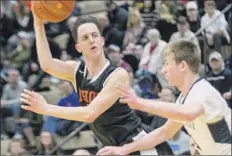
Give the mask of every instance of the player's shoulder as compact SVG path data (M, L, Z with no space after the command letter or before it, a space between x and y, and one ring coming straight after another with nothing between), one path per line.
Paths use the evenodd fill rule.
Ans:
M217 103L221 103L225 102L222 100L224 100L218 90L217 90L206 80L204 79L202 80L196 84L190 92L191 92L190 95L192 100L195 100L193 99L206 103L211 104L216 102Z
M194 84L194 85L190 91L189 92L189 96L193 97L195 99L197 97L202 99L203 97L203 99L208 97L212 95L213 92L214 94L215 90L212 86L207 80L203 79L201 79L201 80Z
M114 72L115 73L115 77L116 75L117 77L122 79L129 76L127 70L121 67L117 67L119 68L116 68Z
M103 87L104 86L107 84L112 83L112 84L115 83L113 84L120 83L129 82L129 76L127 71L125 71L127 70L121 67L117 67L108 77L104 83Z
M202 79L194 85L195 90L200 89L205 89L202 91L207 90L212 90L213 88L211 84L205 79Z

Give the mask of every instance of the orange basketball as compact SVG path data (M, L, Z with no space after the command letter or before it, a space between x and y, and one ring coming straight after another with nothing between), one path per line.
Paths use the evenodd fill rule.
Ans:
M75 6L75 0L32 0L32 3L34 7L34 11L36 15L40 18L49 22L51 22L55 23L60 22L64 20L70 16Z

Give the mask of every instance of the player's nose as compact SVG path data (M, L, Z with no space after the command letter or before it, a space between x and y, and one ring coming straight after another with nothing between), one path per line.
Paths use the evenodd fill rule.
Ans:
M91 36L89 36L89 41L91 44L94 43L94 38Z

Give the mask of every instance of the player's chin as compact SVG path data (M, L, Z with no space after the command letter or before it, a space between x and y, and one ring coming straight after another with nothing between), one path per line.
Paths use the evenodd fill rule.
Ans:
M90 57L95 57L95 58L99 56L100 56L101 52L101 50L97 48L89 51L91 52L89 54L92 56Z
M170 77L166 77L166 79L170 85L173 85L171 86L175 85L175 81L171 78Z

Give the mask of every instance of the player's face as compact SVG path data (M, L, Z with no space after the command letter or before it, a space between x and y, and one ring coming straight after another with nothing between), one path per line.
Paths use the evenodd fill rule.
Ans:
M95 58L98 56L103 53L104 39L100 34L98 27L93 23L87 23L80 26L77 31L78 31L78 42L76 45L76 49L83 54L84 57L91 58Z
M172 54L170 54L166 56L164 60L164 65L162 69L163 74L164 72L165 77L168 81L170 85L174 86L178 86L177 87L181 85L183 81L183 79L181 65L176 63L174 59L174 55Z

